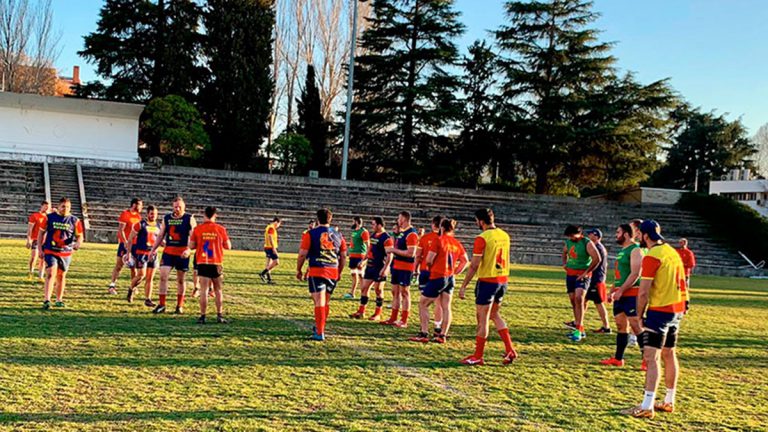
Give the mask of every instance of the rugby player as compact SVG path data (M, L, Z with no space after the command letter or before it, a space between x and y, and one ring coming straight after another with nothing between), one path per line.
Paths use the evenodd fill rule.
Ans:
M418 272L418 285L420 293L423 293L429 280L430 268L427 262L427 257L434 241L439 241L440 233L440 227L443 217L441 216L434 216L431 222L431 231L420 236L418 250L415 262L415 267ZM433 339L436 340L439 336L443 334L442 329L442 325L443 315L440 301L434 301L434 332ZM421 299L419 306L421 312Z
M28 278L38 277L39 279L43 279L44 265L44 261L42 256L38 256L38 238L40 231L46 229L47 217L50 204L47 200L41 202L39 210L29 215L26 246L30 251L30 257L28 267ZM35 269L37 263L37 271Z
M117 236L118 242L118 246L115 264L111 277L111 281L108 287L109 294L117 294L116 284L124 264L123 256L130 253L130 244L126 241L131 232L134 225L142 220L141 214L143 207L143 201L138 198L133 198L130 203L130 207L122 212L118 219L118 231ZM135 270L131 268L131 281L135 276Z
M332 214L329 209L319 209L317 213L318 226L303 234L298 256L296 278L302 281L304 261L308 261L307 281L314 305L315 324L311 340L324 341L326 324L329 313L329 301L345 265L347 244L339 231L331 228Z
M223 294L222 290L224 250L229 250L232 246L226 229L216 222L218 212L216 207L205 207L203 223L195 227L189 241L189 248L194 249L197 263L201 287L201 292L199 297L200 315L197 321L198 324L206 324L206 315L208 304L209 290L213 289L217 314L217 323L223 324L228 322L223 316Z
M639 227L642 243L649 250L642 260L641 282L637 298L637 308L640 313L644 314L642 340L644 358L647 364L644 398L640 405L627 409L622 413L638 418L653 418L656 411L665 412L674 412L679 366L676 350L676 345L680 326L686 307L686 301L688 297L685 279L685 271L681 258L675 249L664 241L659 224L653 220L645 220ZM655 403L655 395L659 380L661 358L664 363L666 394L663 402Z
M161 224L157 221L158 211L154 206L150 205L146 207L145 215L145 219L140 222L133 225L131 233L128 238L128 244L132 245L131 250L135 264L136 273L131 282L127 298L128 302L132 302L134 298L136 291L142 280L146 281L144 290L145 298L144 304L148 307L154 307L156 306L151 299L153 281L157 264L157 258L155 255L150 261L150 253L161 229Z
M502 360L503 364L508 364L516 359L518 355L512 344L509 330L499 311L502 301L507 289L509 266L510 239L508 234L495 226L494 214L491 209L480 209L475 212L476 225L483 231L476 237L473 247L473 255L470 266L459 292L459 298L465 299L466 288L477 274L478 279L475 289L475 296L477 327L475 352L460 361L465 365L484 365L484 352L489 330L489 321L492 320L505 346L505 354Z
M444 319L441 331L432 340L437 343L445 343L450 327L452 319L451 303L453 291L455 286L455 275L461 274L466 268L469 261L464 247L454 236L456 221L451 219L444 219L441 223L440 235L437 240L432 242L427 256L426 263L430 268L428 281L425 288L422 292L419 304L420 332L417 336L408 340L425 343L429 341L429 306L434 302L440 303Z
M371 226L373 233L370 239L370 245L366 261L366 269L364 273L361 291L360 305L357 311L349 316L357 320L363 318L369 299L369 294L371 286L373 286L376 294L376 308L369 320L374 321L380 320L383 303L383 290L381 283L385 281L390 269L390 265L393 259L392 253L386 252L386 249L394 246L394 242L392 238L385 230L383 218L378 215L371 220Z
M185 276L189 269L189 259L191 252L188 246L191 233L197 224L193 215L186 212L185 202L182 197L178 196L173 200L173 212L164 216L161 229L150 252L150 260L156 259L157 250L164 241L165 247L162 254L160 266L159 301L152 313L158 314L166 312L166 304L169 276L172 270L176 270L177 282L177 304L175 310L175 314L182 314L186 288Z
M688 239L682 237L679 241L679 247L677 250L680 256L683 263L685 269L686 281L686 285L689 290L690 288L690 277L692 273L693 269L696 265L696 259L694 254L688 247Z
M276 217L266 227L264 237L264 249L266 260L265 269L260 274L261 281L268 284L275 284L271 277L271 271L279 265L278 246L278 230L281 226L281 222L280 218Z
M364 270L366 266L366 258L370 243L370 235L367 229L363 228L363 219L358 216L353 218L352 232L350 237L351 243L349 250L349 263L350 273L352 277L352 285L350 291L343 296L344 299L354 299L357 288L362 282Z
M577 342L583 340L586 336L583 325L583 316L586 291L590 284L590 278L592 271L600 264L600 257L594 244L584 235L580 226L570 225L564 230L565 242L562 253L562 263L566 273L566 286L574 317L573 321L564 324L572 330L569 336L572 341Z
M588 302L592 301L597 309L601 322L601 328L592 331L595 333L612 333L608 319L605 303L607 300L606 286L607 266L607 251L605 247L601 242L603 235L601 230L595 228L587 231L587 236L593 243L599 255L599 263L593 272L585 298L584 313L585 315L588 308Z
M401 328L407 327L411 302L410 287L415 268L415 261L419 240L417 231L411 224L411 214L407 211L401 211L398 216L397 222L398 234L393 246L385 250L393 255L393 261L391 275L393 298L391 315L389 319L381 322L381 324L392 325ZM397 315L402 310L401 318L398 322Z
M66 277L71 261L73 252L80 248L84 240L83 226L79 218L71 214L71 201L67 198L61 198L56 212L50 213L47 217L45 229L41 229L37 239L39 256L43 257L46 266L44 286L44 296L43 309L48 310L51 306L51 295L55 283L56 291L56 300L54 306L61 308L66 307L63 300L66 283Z
M629 224L632 229L632 237L633 241L639 244L644 255L646 251L646 247L642 246L641 238L641 234L639 230L639 226L644 220L637 218L630 221L629 220ZM629 338L629 345L634 346L638 344L638 339L635 333L631 332ZM645 366L643 361L643 371Z
M615 281L614 286L609 295L608 302L613 304L613 313L617 328L616 343L616 349L613 357L600 361L603 365L623 367L625 350L629 343L630 331L636 335L642 334L642 326L637 310L637 295L639 290L641 266L644 253L642 248L633 240L632 227L628 224L622 224L617 227L615 234L617 244L622 248L617 254L615 264Z

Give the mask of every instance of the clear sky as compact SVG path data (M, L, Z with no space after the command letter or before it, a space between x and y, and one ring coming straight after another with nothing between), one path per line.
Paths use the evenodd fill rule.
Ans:
M751 134L768 121L768 4L768 0L595 0L595 10L602 15L595 26L603 31L604 40L616 42L614 53L622 69L634 72L640 81L647 82L669 77L673 87L696 107L728 114L730 119L741 117ZM62 52L56 63L62 74L69 75L73 65L81 65L81 79L91 80L96 78L93 67L77 56L77 51L82 49L82 36L94 30L102 0L53 0L55 26L62 31ZM460 42L463 47L477 39L489 37L488 32L504 22L503 0L456 0L457 7L468 30Z

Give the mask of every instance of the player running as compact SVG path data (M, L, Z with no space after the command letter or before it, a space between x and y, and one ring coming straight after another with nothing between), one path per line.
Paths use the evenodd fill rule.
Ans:
M42 280L44 275L44 261L42 256L38 256L38 238L40 231L46 229L47 217L50 204L47 200L41 202L39 210L29 215L26 246L30 251L30 257L28 267L28 279L36 277ZM37 263L37 271L35 269Z
M343 299L354 299L358 286L362 285L364 271L366 264L366 258L370 244L370 235L367 229L363 228L363 219L357 215L353 220L352 232L350 237L351 243L349 250L349 263L350 273L352 277L352 285L350 291L344 294Z
M63 300L66 283L66 276L70 266L73 252L80 248L84 240L83 228L80 219L71 214L71 201L67 198L62 198L59 203L57 212L50 213L47 217L46 228L39 231L37 240L39 256L43 257L46 268L44 286L44 296L43 309L48 310L51 306L51 295L55 283L56 291L56 300L54 306L61 308L66 307Z
M317 213L318 226L303 234L298 256L296 278L302 280L303 274L303 266L305 261L309 262L309 269L306 278L314 304L315 325L311 339L318 341L325 341L325 328L329 312L329 301L345 265L347 246L345 241L339 231L331 228L332 214L329 209L319 209Z
M393 298L391 315L389 319L381 322L381 324L403 328L407 327L411 302L410 287L415 268L415 261L419 240L417 230L411 226L411 214L406 210L399 213L397 221L398 233L393 247L387 248L385 252L393 254L393 261L391 275ZM397 315L402 310L401 318L398 322Z
M594 228L586 232L588 238L594 244L599 256L599 263L593 272L588 289L586 293L584 307L584 314L588 308L588 302L592 301L597 309L601 322L601 328L592 331L595 333L612 333L608 319L605 303L607 300L606 286L607 266L607 251L605 247L601 242L603 235L601 230Z
M112 279L109 285L108 290L109 294L117 294L116 284L124 264L123 257L130 252L130 243L127 243L128 236L130 235L134 225L142 220L141 214L143 207L143 201L138 198L133 198L130 203L130 207L122 212L118 219L118 234L117 232L118 246L116 259L112 274ZM135 278L135 270L131 268L131 281Z
M593 243L585 237L580 226L568 225L563 233L566 238L562 253L562 261L566 274L566 286L574 317L573 321L564 324L572 330L569 336L572 341L577 342L583 340L586 336L583 325L584 308L586 291L590 284L590 277L593 270L600 264L600 257Z
M222 290L224 249L231 250L232 244L225 228L216 222L218 212L216 207L205 207L203 223L195 227L189 241L189 248L195 250L195 256L197 260L201 291L199 296L200 314L196 324L206 324L206 314L208 305L209 291L212 287L214 292L217 315L217 323L224 324L228 322L223 316L223 294Z
M381 318L381 312L383 304L383 291L381 283L385 281L390 269L390 265L393 259L392 253L389 253L385 250L394 246L394 242L392 238L385 230L383 218L378 215L371 220L371 226L374 234L370 237L370 245L366 261L366 269L364 273L361 291L360 305L357 311L349 316L356 319L362 319L364 315L369 298L370 287L373 286L376 294L376 307L374 313L368 320L376 321Z
M420 323L420 333L415 337L408 340L425 343L429 341L429 307L433 302L440 303L444 319L441 331L436 334L433 341L442 344L446 342L452 319L451 305L453 290L455 286L455 275L461 274L466 268L469 261L464 247L454 236L456 221L451 219L444 219L441 223L440 235L437 240L431 243L426 262L430 269L429 274L429 280L421 294L419 305Z
M127 298L128 302L132 302L134 298L136 291L142 280L145 280L145 299L144 304L148 307L154 307L156 306L151 299L154 275L157 267L157 257L155 256L150 259L150 253L155 242L159 236L161 229L161 224L157 221L158 211L154 206L150 205L146 208L145 219L133 225L131 234L129 235L127 243L131 245L131 252L134 259L135 276L132 278Z
M164 216L162 226L150 253L150 260L156 259L157 250L164 241L165 247L162 254L160 268L159 299L158 304L152 312L157 314L166 312L166 304L169 276L172 270L176 269L177 283L177 303L174 314L182 314L186 288L185 276L189 269L189 259L191 252L188 246L191 233L197 224L193 215L185 212L186 208L183 198L179 196L173 200L173 212Z
M278 246L278 230L282 224L280 218L275 217L271 223L266 226L265 231L265 236L264 249L266 260L265 269L260 273L260 277L263 282L269 284L275 284L271 276L271 271L279 265Z
M475 352L460 361L465 365L484 365L484 352L489 330L489 321L492 320L505 346L505 354L502 362L507 365L519 357L513 346L507 325L501 316L499 310L507 289L509 266L510 239L508 234L495 226L494 214L491 209L480 209L475 212L476 225L483 231L476 237L473 247L473 255L469 270L464 280L459 293L460 298L464 300L466 288L477 274L478 280L475 287L477 327Z
M430 271L430 266L428 265L427 258L433 242L439 241L440 235L440 228L443 216L436 216L432 218L431 227L431 232L420 235L418 250L415 262L415 266L418 272L418 285L420 293L423 293L429 281ZM443 334L442 327L443 315L440 301L434 301L434 332L433 339L436 340L439 335ZM419 305L421 317L421 299Z
M685 311L688 296L683 263L677 251L663 240L659 224L653 220L645 220L639 227L642 237L642 244L649 249L642 262L641 282L637 300L638 311L644 315L644 330L642 334L644 358L648 366L646 374L644 398L641 404L626 410L621 413L638 418L654 418L655 411L673 412L674 408L679 367L676 349L679 328ZM664 361L666 392L664 401L654 404L660 373L660 358Z
M642 326L637 310L637 295L639 290L641 266L644 252L633 239L632 228L629 224L620 224L616 230L616 241L622 249L617 253L615 264L615 284L608 297L608 302L613 304L613 313L617 328L616 343L616 349L613 357L600 361L605 365L620 367L624 365L624 356L626 348L629 344L630 332L638 336L642 331Z

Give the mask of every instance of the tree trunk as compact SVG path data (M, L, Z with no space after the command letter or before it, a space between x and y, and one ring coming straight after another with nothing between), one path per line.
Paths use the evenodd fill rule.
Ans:
M412 18L412 26L410 38L407 88L408 90L403 103L405 114L403 128L403 140L402 159L406 167L411 167L413 152L416 145L415 138L414 113L415 95L413 92L416 82L416 72L417 66L415 52L418 46L419 26L419 11L420 1L416 0L413 11Z

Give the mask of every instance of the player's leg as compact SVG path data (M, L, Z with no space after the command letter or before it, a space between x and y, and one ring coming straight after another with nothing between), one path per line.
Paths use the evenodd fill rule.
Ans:
M120 274L123 267L123 263L122 258L127 251L122 243L119 243L116 255L115 265L112 271L111 277L111 281L109 285L108 290L110 294L117 294L116 285Z
M678 333L676 327L668 331L664 346L662 349L661 356L664 363L666 392L664 401L655 405L656 411L670 412L674 411L677 384L679 373L679 364L676 352L676 345Z
M150 266L148 263L146 270L146 275L144 281L145 285L144 289L145 299L145 306L152 307L156 305L151 301L152 296L153 284L154 277L156 270L154 265Z
M429 333L429 317L430 319L429 309L430 305L435 303L436 305L435 298L431 298L421 294L419 304L420 332L416 337L409 339L417 342L427 342Z
M398 315L400 311L401 303L401 298L400 294L401 286L397 283L395 271L393 271L391 284L392 298L392 306L390 318L387 320L379 322L385 325L390 325L394 324L397 320Z
M376 295L375 304L375 309L373 315L369 317L369 320L376 321L380 320L381 316L384 299L383 298L383 293L384 289L382 285L384 281L380 280L380 281L374 283L373 286Z
M601 364L606 365L619 367L624 365L624 355L629 342L629 331L630 327L629 320L626 314L622 311L621 306L622 299L619 299L614 305L614 318L617 329L615 353L613 357L601 361Z
M583 324L586 289L583 287L577 287L574 291L573 297L574 299L573 303L574 313L574 329L569 336L572 341L577 342L583 339L585 335Z
M367 278L363 280L361 288L361 294L359 306L358 310L349 317L358 319L362 318L365 312L367 305L369 301L369 296L371 285L373 284L373 280Z
M476 304L476 315L477 325L475 350L473 354L462 359L461 363L467 365L480 365L484 364L484 350L488 335L488 328L492 305L490 304Z
M139 259L137 259L136 264L132 270L132 277L128 291L127 298L128 302L132 302L138 287L146 276L146 272L147 268L145 263L140 263Z
M227 324L227 320L223 316L223 277L219 275L219 277L212 279L212 283L214 292L214 300L217 312L217 323Z
M187 271L183 270L177 270L177 304L175 309L175 313L179 314L183 314L183 307L185 299L186 285L185 278Z
M58 274L58 263L55 256L51 255L45 255L44 257L46 264L45 278L44 285L44 303L43 308L46 309L50 308L50 303L51 297L56 279Z
M59 307L63 307L63 301L66 285L66 280L67 270L60 265L57 272L56 289L56 301L55 305Z
M401 328L406 328L410 314L411 300L410 285L401 285L400 290L400 295L401 299L400 302L401 316L400 321L395 325ZM412 275L408 274L407 276L409 280Z
M448 291L449 292L443 292L440 294L439 301L442 314L441 334L435 339L440 339L444 342L449 332L450 327L452 323L452 292Z
M30 249L30 256L28 266L28 273L29 275L33 275L35 271L35 265L37 261L38 257L38 249L36 245L37 244L32 243Z
M509 364L519 357L513 345L510 332L507 324L500 315L500 308L507 289L507 285L500 285L495 294L490 317L493 321L498 333L504 344L505 348L505 353L503 361L503 364Z
M211 279L207 277L199 276L200 292L199 298L200 316L198 320L198 324L205 324L206 320L206 316L208 304L208 292L211 287Z
M166 310L166 305L168 289L169 280L170 274L173 268L171 264L166 262L166 255L163 255L162 260L164 261L160 268L160 278L158 291L159 293L159 299L157 307L152 311L155 313L164 313Z

